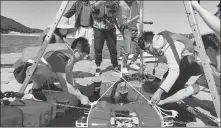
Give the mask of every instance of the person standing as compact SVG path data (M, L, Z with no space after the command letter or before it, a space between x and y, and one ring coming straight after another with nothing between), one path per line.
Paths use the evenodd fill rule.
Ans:
M92 25L93 27L93 21L92 14L91 5L89 0L77 0L73 5L64 15L65 18L69 18L75 15L75 27L77 28L77 32L76 33L75 38L82 37L82 36L86 38L89 42L91 48L92 44L93 38L93 30Z
M118 22L122 25L120 25L120 29L123 34L124 40L124 48L126 53L125 54L123 61L123 67L122 72L126 74L127 72L128 74L127 63L128 57L131 51L135 54L134 55L131 61L130 66L132 68L136 70L137 70L141 67L138 67L135 63L140 53L141 49L136 45L138 37L138 33L137 22L140 16L139 14L140 8L138 2L135 0L125 0L121 2L121 11L121 15L118 15L121 17L122 15L122 19L120 18L119 20L123 20Z
M101 73L100 64L101 66L102 60L102 52L104 44L105 40L106 41L108 49L109 49L112 66L113 66L114 70L118 70L117 50L116 48L117 42L116 30L115 26L116 20L118 14L119 6L119 1L98 1L94 3L100 6L94 7L96 6L92 6L93 23L94 33L94 39L95 59L95 63L97 67L96 70L95 76L99 76Z

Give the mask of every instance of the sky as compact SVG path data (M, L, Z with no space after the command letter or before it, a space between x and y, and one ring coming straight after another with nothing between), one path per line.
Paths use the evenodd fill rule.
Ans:
M144 30L150 30L156 33L164 30L168 30L177 33L190 33L192 32L189 24L183 3L183 1L144 1L144 21L153 21L153 25L144 25ZM47 25L51 24L62 2L63 1L1 1L1 15L6 17L11 18L29 27L34 28L45 29ZM220 1L201 1L201 5L210 12L214 14L218 8L216 7ZM209 32L212 32L198 15L197 16L198 23L201 34ZM70 1L66 11L71 7L74 1ZM74 23L74 16L70 20L70 24Z

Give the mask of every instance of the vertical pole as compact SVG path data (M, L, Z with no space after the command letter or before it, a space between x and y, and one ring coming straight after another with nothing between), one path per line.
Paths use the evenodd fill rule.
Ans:
M200 59L201 59L204 72L204 73L206 77L207 81L210 91L215 108L218 117L220 120L220 99L217 90L216 86L212 73L209 62L207 59L207 57L205 49L201 36L198 26L198 24L195 16L195 12L192 7L192 5L190 1L183 1L184 3L185 9L186 7L186 12L188 17L190 26L192 29L193 34L199 51Z
M144 4L143 6L143 1L139 1L140 8L140 12L139 25L139 34L137 34L141 37L143 33L143 17L144 11L143 10ZM141 70L142 78L144 75L144 63L143 56L143 52L144 51L140 50L140 54L141 66Z

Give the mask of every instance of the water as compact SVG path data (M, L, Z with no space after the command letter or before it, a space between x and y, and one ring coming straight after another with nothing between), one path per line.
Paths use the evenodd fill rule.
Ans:
M8 35L1 35L1 54L10 53L20 53L22 52L24 48L36 46L40 46L41 44L38 40L39 37L33 36L24 36ZM110 55L107 47L105 42L105 44L103 50L103 58L105 59L109 59L110 57ZM123 44L121 40L119 40L117 45L118 57L120 54L120 49ZM94 55L94 47L92 44L92 55ZM68 39L69 42L73 41L73 39Z
M23 49L27 47L36 46L40 46L40 44L38 42L38 37L24 36L8 35L1 35L1 53L18 53L22 52Z

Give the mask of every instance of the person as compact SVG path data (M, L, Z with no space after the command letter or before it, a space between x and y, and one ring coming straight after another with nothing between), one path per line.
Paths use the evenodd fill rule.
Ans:
M69 35L75 32L76 32L76 28L72 25L69 24L69 20L68 20L64 17L62 16L55 30L49 43L49 44L58 43L65 43L66 41L67 35ZM40 36L40 42L42 42L43 43L46 36L49 30L52 25L48 25L46 29L44 31Z
M72 70L75 63L84 59L84 57L88 56L90 48L89 47L88 40L83 37L79 37L72 42L71 47L72 48L67 49L67 45L63 43L63 44L59 43L55 44L50 44L48 45L44 55L41 59L41 60L37 66L30 80L33 84L32 92L33 96L33 100L34 99L38 101L46 101L47 99L43 93L42 92L42 85L47 81L53 81L57 79L61 86L63 90L63 92L66 92L74 95L80 100L82 104L89 104L89 101L87 96L81 94L81 93L73 82L73 75ZM23 58L28 66L26 66L24 71L26 75L21 76L26 77L29 73L31 70L31 66L35 57L31 58L24 55ZM26 52L26 54L30 54L33 50L29 52ZM17 77L16 74L15 77Z
M149 32L144 32L142 36L139 40L139 41L143 41L143 43L139 43L141 48L147 52L153 55L158 56L162 58L164 58L160 60L165 63L167 63L168 67L167 76L166 74L165 80L163 80L160 86L157 90L153 95L151 99L151 103L153 104L157 104L160 100L163 93L170 95L171 95L176 92L179 88L182 88L183 84L181 84L188 80L191 75L195 75L195 72L191 72L194 70L200 70L194 62L194 57L191 52L192 47L191 43L184 44L186 43L184 42L191 42L191 40L181 35L178 36L168 31L164 31L158 34L155 34L151 31L147 31ZM182 37L183 38L190 41L183 41Z
M120 30L122 31L124 40L124 48L126 53L124 54L125 56L123 60L123 66L122 73L128 74L127 63L128 57L130 53L131 49L133 49L134 56L133 57L130 63L130 67L136 70L140 69L139 68L135 63L139 55L140 51L139 46L135 45L137 44L138 34L137 22L139 18L139 12L140 10L138 2L135 0L123 0L125 1L121 1L121 5L120 6L121 8L119 13L121 13L119 18Z
M192 1L192 5L193 7L200 15L210 28L214 31L216 35L219 39L216 40L216 37L212 36L211 34L209 35L203 35L202 38L205 48L210 64L210 67L212 71L214 80L219 94L220 94L220 45L220 27L216 27L221 23L216 24L218 23L216 22L220 22L220 4L218 5L219 9L215 14L216 18L206 10L202 7L200 6L198 2L194 1ZM195 82L194 83L189 85L185 88L178 91L178 92L171 96L165 99L160 101L158 104L161 105L169 103L178 102L176 101L182 100L192 95L196 94L205 89L208 88L208 84L204 73L202 70L202 74L197 77ZM219 20L219 21L217 21L217 17ZM211 39L212 37L212 41Z
M179 101L189 97L196 94L205 89L208 88L208 84L204 73L200 59L198 54L194 56L197 58L195 61L199 66L201 70L199 71L199 75L194 76L193 79L194 81L190 83L185 83L186 85L186 87L181 89L174 94L166 98L159 101L158 105L162 105ZM216 58L216 53L218 49L217 45L211 40L208 37L208 35L203 35L202 38L204 43L206 54L207 52L207 57L210 63L210 67L212 71L212 73L217 89L217 90L220 95L220 73Z
M220 39L220 2L218 6L219 10L215 13L215 16L205 9L196 1L191 1L193 9L197 11L201 17L208 26L209 27L213 30L219 39Z
M63 16L66 18L71 18L74 14L75 16L75 26L77 29L76 35L75 37L77 38L83 36L87 39L88 39L90 46L92 46L93 36L93 28L92 30L93 23L93 19L92 14L91 5L89 0L77 0L72 6Z
M62 17L57 26L55 30L49 43L49 44L60 43L67 43L66 40L67 35L71 34L76 31L76 28L72 25L70 25L68 20L65 19L65 17ZM42 89L45 91L51 91L55 92L62 91L62 89L57 87L52 81L46 81L43 85ZM48 25L44 32L40 35L40 42L43 43L48 32L51 26L52 25Z
M110 53L111 62L114 70L119 70L118 63L117 54L117 50L116 45L117 47L117 41L116 30L115 25L117 21L116 19L118 14L119 8L119 1L117 0L112 0L110 1L97 1L93 4L100 5L98 6L92 6L92 15L94 20L93 21L94 37L94 41L95 59L96 69L95 76L99 76L101 74L101 70L100 66L102 62L102 51L104 44L105 40Z
M195 9L199 14L204 21L208 26L209 27L214 31L216 35L219 39L220 41L220 2L219 3L217 6L218 8L218 10L214 15L212 14L201 6L197 1L192 1L192 5L193 9ZM218 63L219 68L220 66L220 59L221 57L220 58L221 49L220 51L221 43L219 46L219 47L216 58ZM218 70L220 71L220 67ZM220 42L219 40L219 44Z

